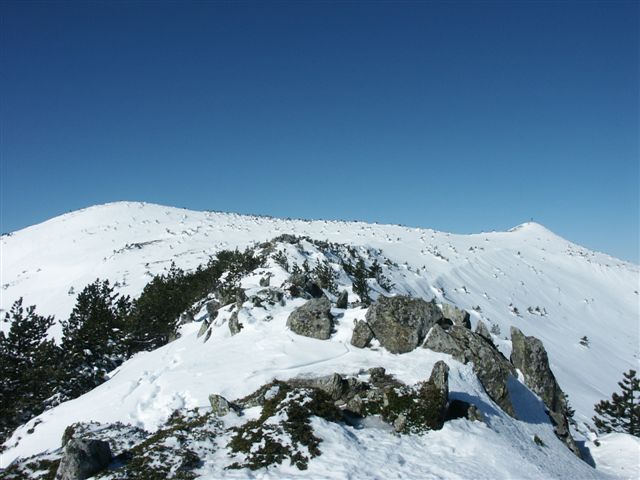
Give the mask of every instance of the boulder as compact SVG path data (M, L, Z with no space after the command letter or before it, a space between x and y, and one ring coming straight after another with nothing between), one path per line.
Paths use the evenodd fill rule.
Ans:
M330 338L333 327L334 321L330 312L331 304L329 300L324 296L321 298L313 299L308 301L303 305L292 312L289 316L287 322L287 326L294 332L300 335L325 340Z
M342 309L346 309L348 306L348 292L344 289L338 296L336 303L336 308Z
M382 346L393 353L404 353L412 351L422 343L429 329L443 318L441 312L434 303L427 302L421 299L404 296L385 297L381 296L376 303L369 308L366 317L367 322L373 333L375 338L379 340Z
M238 314L239 310L237 308L232 314L229 319L228 322L229 329L231 333L232 336L237 334L242 330L243 326L243 324L239 322L238 318Z
M490 332L485 324L482 320L478 320L477 327L476 325L475 333L479 335L488 341L492 344L493 344L493 339Z
M55 477L56 480L83 480L91 477L108 467L112 459L109 443L101 440L71 438L66 444L62 458Z
M334 401L349 397L349 382L340 375L336 373L327 376L305 379L307 378L297 378L289 380L288 384L295 387L316 388L321 390L328 394Z
M264 277L261 277L259 281L259 285L262 287L268 287L270 284L270 276L268 275Z
M448 332L438 325L434 325L429 333L423 346L434 351L450 354L455 359L463 363L473 362L474 371L488 394L505 412L514 417L516 417L507 385L508 380L511 375L515 376L515 370L509 361L486 339L464 327L452 326Z
M358 348L363 348L368 347L370 343L373 338L373 333L366 321L360 320L355 320L355 323L350 343L354 346Z
M222 396L217 394L210 394L209 397L209 401L212 408L212 413L217 416L223 416L229 413L234 409L231 403Z
M442 303L442 309L443 317L446 319L451 321L453 325L461 326L471 330L470 316L469 312L458 308L452 304Z
M218 301L214 300L210 300L205 304L206 312L207 310L209 325L217 317L219 309L222 305Z
M200 328L197 335L198 338L205 334L209 328L210 327L210 323L208 321L204 320L203 320Z

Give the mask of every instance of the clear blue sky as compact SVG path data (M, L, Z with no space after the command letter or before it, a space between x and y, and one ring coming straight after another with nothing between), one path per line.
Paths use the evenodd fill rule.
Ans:
M638 2L466 2L427 3L305 2L174 3L136 2L1 2L1 231L15 230L73 209L116 200L138 200L191 208L296 217L355 219L430 227L460 233L509 228L532 218L568 239L637 263L639 259L639 158L638 154L639 10Z

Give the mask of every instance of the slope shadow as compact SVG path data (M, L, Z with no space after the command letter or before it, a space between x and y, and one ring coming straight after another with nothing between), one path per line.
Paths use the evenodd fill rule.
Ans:
M546 412L547 408L542 400L517 379L512 376L510 376L507 382L507 386L517 419L532 424L551 424L551 421Z

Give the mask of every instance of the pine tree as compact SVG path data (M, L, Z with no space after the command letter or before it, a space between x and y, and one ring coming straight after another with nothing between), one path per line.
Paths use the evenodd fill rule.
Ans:
M361 301L364 305L368 305L371 303L371 299L369 295L369 286L367 280L369 272L362 258L359 258L352 270L353 283L352 281L353 292L359 296Z
M84 288L77 298L76 304L68 320L62 323L63 330L62 349L64 353L64 374L61 380L65 397L73 398L95 387L104 381L107 373L115 368L125 359L124 334L124 323L128 312L129 304L128 297L118 297L108 280L104 281L97 280Z
M48 338L47 332L54 322L54 318L37 315L33 305L24 309L22 297L13 304L4 321L11 322L9 333L0 332L0 440L4 440L13 429L43 411L45 400L53 393L55 386L55 368L59 352L53 340Z
M629 372L625 373L622 381L618 383L622 391L621 394L613 393L610 401L604 400L596 404L594 408L597 414L593 418L596 428L601 432L607 433L612 432L624 432L635 436L640 437L640 379L636 378L636 371L630 368Z

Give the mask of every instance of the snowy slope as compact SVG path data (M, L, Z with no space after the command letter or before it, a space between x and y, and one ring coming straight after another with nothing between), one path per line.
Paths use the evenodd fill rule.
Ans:
M590 251L561 238L536 223L524 224L508 232L457 235L423 229L353 222L288 220L186 210L147 204L119 202L73 212L2 237L1 308L6 309L21 295L27 304L37 304L38 312L64 318L71 310L77 292L98 277L120 283L122 292L136 296L153 275L164 271L173 260L180 268L194 268L220 249L243 248L286 232L318 239L379 249L402 268L392 280L404 293L451 302L472 311L472 324L480 318L499 327L504 338L513 324L525 333L542 339L548 351L553 370L576 411L576 420L589 420L594 402L610 396L624 370L638 367L640 269L635 265ZM138 355L121 367L115 378L95 390L40 416L47 421L3 456L3 460L57 446L63 427L76 420L129 421L151 429L158 426L174 408L206 405L208 394L216 392L231 398L244 395L273 378L338 372L356 375L361 367L384 366L404 381L424 380L439 355L423 350L400 356L385 352L353 349L348 342L352 319L364 317L364 312L350 311L341 321L339 332L327 343L295 336L283 327L290 304L271 322L258 324L230 339L226 328L215 333L206 345L188 330L182 338L154 352ZM570 456L560 462L543 457L526 442L516 440L538 434L545 442L558 443L548 425L518 421L496 414L488 434L454 421L440 444L473 462L490 457L503 472L520 472L522 477L593 475ZM491 412L491 402L465 366L458 365L452 373L453 392L480 397ZM505 445L502 454L508 459L523 458L522 462L499 461L484 443L498 431ZM433 471L421 478L436 477L445 466L432 459ZM476 439L457 449L456 434ZM424 445L402 445L407 452L424 450ZM498 344L508 356L511 343L505 340ZM590 340L589 348L578 344L583 335ZM372 448L365 438L358 438L365 449ZM329 425L326 435L338 435ZM480 476L493 477L490 469ZM396 448L389 444L387 454ZM457 477L468 477L462 470ZM445 435L434 431L429 436Z

